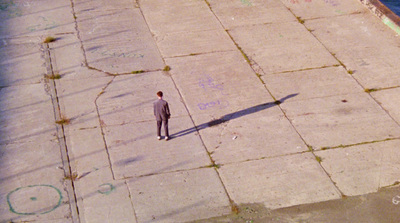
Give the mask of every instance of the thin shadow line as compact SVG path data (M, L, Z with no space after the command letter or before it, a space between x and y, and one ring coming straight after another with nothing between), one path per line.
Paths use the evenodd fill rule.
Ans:
M291 94L279 100L278 101L261 104L248 108L242 110L227 114L218 119L212 120L208 122L181 131L170 135L172 139L173 138L184 136L201 130L210 127L216 126L234 119L240 118L240 117L258 112L272 107L278 105L282 103L286 100L290 98L294 97L298 95L298 93L294 94Z

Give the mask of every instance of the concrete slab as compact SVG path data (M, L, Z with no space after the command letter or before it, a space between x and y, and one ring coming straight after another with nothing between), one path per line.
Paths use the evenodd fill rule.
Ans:
M130 194L125 181L119 181L107 180L109 176L109 170L102 170L98 170L76 181L75 182L79 209L81 210L80 215L80 222L96 222L100 223L104 222L111 223L118 219L118 222L131 223L135 223L137 222L130 198Z
M61 34L53 36L58 40L54 42L48 44L49 46L51 60L53 72L56 74L60 74L63 80L70 79L77 79L81 80L86 78L97 77L105 76L105 74L91 70L84 66L85 62L84 52L83 52L81 43L75 34ZM72 58L71 55L75 55Z
M66 144L69 152L69 156L71 168L72 172L76 173L78 178L84 177L95 172L100 169L108 169L108 175L102 174L103 180L112 180L113 176L111 172L111 167L108 155L101 131L102 130L98 127L95 128L82 130L70 130L65 133L66 137ZM105 170L102 171L106 172Z
M51 99L50 98L45 91L45 88L42 83L40 84L24 85L1 88L0 93L1 102L0 121L0 144L20 142L26 142L36 140L43 141L56 139L55 133L56 131L56 127Z
M315 149L319 149L323 147L333 147L343 145L348 145L379 140L383 140L400 136L400 128L372 98L367 93L360 93L320 98L316 98L303 101L296 101L285 103L281 105L285 113L299 133L307 143Z
M177 0L172 3L167 0L141 0L139 3L140 9L142 10L151 31L155 36L159 36L163 34L176 32L187 31L193 32L197 31L214 30L221 29L222 27L211 11L206 2L202 0L184 1L186 0Z
M6 40L0 46L0 65L2 69L0 71L0 87L15 85L29 84L40 83L43 76L46 72L44 65L44 60L40 51L41 46L34 42L28 42L32 39L24 39L27 41L24 43L13 43L12 41Z
M261 76L267 87L276 98L282 98L290 94L297 93L296 97L289 98L287 101L305 100L314 98L334 96L335 95L345 95L351 93L360 93L364 91L362 87L356 82L352 76L348 74L346 70L342 67L326 67L328 68L315 69L277 74Z
M216 172L213 168L204 168L201 169L163 174L137 178L132 179L127 181L131 193L131 197L137 218L139 222L183 222L226 214L231 211L229 200Z
M81 129L98 127L100 123L97 111L96 100L108 83L113 80L114 77L101 77L101 72L91 72L94 73L92 78L74 79L64 79L56 80L57 90L60 108L63 115L71 122L64 127L67 130ZM98 78L95 77L100 74Z
M395 99L400 95L400 88L393 88L395 89L390 89L374 92L371 93L371 94L389 114L392 118L396 120L397 123L400 123L400 114L399 103L398 105L399 100Z
M284 22L297 21L294 15L283 5L281 1L277 0L269 0L265 1L259 0L214 0L210 0L209 2L212 10L221 22L225 29L231 29L238 26L246 26L258 24L273 23L280 23Z
M68 204L68 196L64 190L63 180L64 173L60 156L60 148L57 141L44 140L41 142L36 141L32 142L5 144L0 145L1 156L0 175L0 220L6 222L46 220L65 218L70 215L70 208Z
M100 95L96 102L102 122L107 126L114 125L119 125L129 123L144 121L155 120L153 107L153 103L158 99L156 93L159 91L163 91L165 100L168 101L172 117L187 116L187 111L173 82L167 72L158 71L160 72L153 72L138 74L119 76L114 79L104 90L104 94Z
M298 17L305 19L311 19L325 17L331 17L338 16L346 14L353 14L365 12L368 10L358 1L338 0L283 0L282 2Z
M214 118L218 118L229 113L248 108L257 105L273 101L259 79L241 54L237 51L223 52L185 57L172 58L166 59L166 63L172 68L170 72L182 96L191 115L207 115L210 117L205 121L210 121ZM202 124L204 120L195 120L196 124ZM236 66L231 66L233 62Z
M111 73L129 73L133 71L146 70L155 70L164 68L164 64L157 49L140 10L132 7L126 9L122 8L111 11L107 11L108 5L113 3L108 3L103 6L94 10L85 10L78 5L76 7L78 20L77 21L80 32L80 36L85 51L87 62L90 66ZM87 19L88 15L92 18ZM94 14L98 16L93 18Z
M75 31L74 20L71 10L71 2L61 0L51 1L46 0L38 1L28 1L16 0L14 1L5 1L2 4L2 8L0 11L0 17L3 22L0 25L0 38L9 38L19 36L41 36L43 39L56 33L69 33Z
M237 50L237 48L232 41L228 34L222 29L216 30L187 31L179 32L175 32L157 36L155 37L161 53L164 58L179 56L198 54L223 51L228 51Z
M347 69L353 71L353 75L360 83L365 88L383 88L396 86L400 86L400 80L398 77L399 63L395 58L400 57L400 40L396 35L389 27L383 26L381 21L371 13L365 13L361 14L349 15L344 16L306 21L305 25L314 32L312 32L326 47L332 53L345 65ZM374 34L379 32L379 36Z
M325 48L303 25L298 22L287 22L289 23L268 24L233 28L229 32L234 40L243 50L248 57L261 67L265 74L275 73L305 69L322 67L335 65L339 63Z
M163 140L159 141L156 137L156 121L139 122L120 126L111 126L105 128L105 136L115 177L119 179L128 177L145 175L197 168L211 165L210 159L199 137L195 132L191 131L178 135L174 133L189 129L193 129L193 124L189 117L171 118L169 122L169 128L172 139L168 141Z
M268 208L273 209L290 206L298 204L316 202L340 198L341 196L339 192L311 153L300 154L238 163L222 166L219 170L221 178L223 181L227 191L233 201L238 204L249 203L262 203Z
M284 155L306 151L309 150L293 127L283 114L279 115L273 114L277 111L268 111L269 109L278 110L272 102L271 104L264 105L238 112L229 117L224 123L214 126L208 126L200 130L200 133L204 142L214 161L218 164L224 164Z
M323 158L321 164L330 175L332 179L340 190L347 196L351 196L370 193L378 191L378 189L392 185L399 182L400 180L398 173L400 169L400 163L396 157L398 157L399 153L398 149L400 145L400 140L392 140L350 147L315 152L315 154Z

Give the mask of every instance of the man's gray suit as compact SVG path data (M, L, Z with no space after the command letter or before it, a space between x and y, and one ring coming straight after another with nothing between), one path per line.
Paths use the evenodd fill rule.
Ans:
M161 99L159 99L155 102L154 103L154 114L156 118L157 122L157 136L161 136L161 127L162 123L164 125L165 135L167 137L169 137L168 126L168 120L170 117L171 116L168 104L165 100Z

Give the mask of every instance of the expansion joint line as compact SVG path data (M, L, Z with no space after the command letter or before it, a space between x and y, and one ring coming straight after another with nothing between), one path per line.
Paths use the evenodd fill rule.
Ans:
M333 180L331 176L321 162L321 158L316 155L314 149L310 146L309 146L305 140L300 134L292 122L287 116L281 107L279 106L287 119L288 119L290 123L302 140L308 147L310 152L312 153L314 157L318 162L320 166L325 173L326 175L331 181L336 189L340 194L343 198L345 196L344 194L337 185L335 181ZM327 46L322 43L312 32L304 23L304 20L300 19L301 18L296 16L296 15L291 9L287 7L288 10L292 13L294 17L296 17L301 25L303 25L318 42L332 55L345 70L349 73L350 73L347 68L335 55L335 54L330 51L327 47Z
M64 177L72 179L64 181L66 189L68 196L70 209L71 213L71 217L74 223L80 223L79 212L77 204L77 200L75 190L73 179L73 175L70 163L70 159L68 154L68 150L66 140L63 124L57 125L56 124L57 136L59 142L62 162L63 163ZM45 82L48 86L48 93L50 94L53 106L53 110L56 120L61 120L62 118L59 100L56 87L56 83L54 79L50 79L45 77ZM45 42L42 46L44 49L44 55L46 66L47 76L51 76L55 74L53 67L49 45Z
M71 8L74 19L76 33L78 40L79 40L81 49L83 54L84 60L83 65L87 67L89 67L87 59L86 52L84 48L82 39L81 38L79 29L78 24L77 18L75 10L75 5L74 0L70 0L71 4Z
M103 127L105 127L105 123L104 122L101 118L99 108L97 102L97 101L100 97L111 84L114 80L116 77L115 75L106 85L97 96L94 102L95 104L97 115L99 120L101 133L102 135L103 141L107 155L112 175L113 180L115 180L116 179L114 173L111 160L109 151L107 143L105 136L105 133Z

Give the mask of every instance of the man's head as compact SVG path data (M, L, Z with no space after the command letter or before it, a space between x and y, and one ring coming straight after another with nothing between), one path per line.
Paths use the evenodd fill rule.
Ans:
M158 91L157 94L158 97L161 98L163 97L163 92L162 91Z

